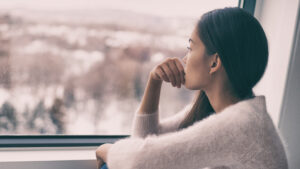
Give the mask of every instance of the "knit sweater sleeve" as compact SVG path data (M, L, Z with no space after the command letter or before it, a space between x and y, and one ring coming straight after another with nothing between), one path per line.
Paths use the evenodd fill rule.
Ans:
M156 134L156 135L174 131L176 131L179 126L180 123L188 113L192 106L192 104L188 104L188 105L184 107L181 111L178 112L174 115L170 117L165 118L161 120L159 118L159 111L149 114L140 114L140 113L136 111L134 115L134 117L131 129L131 133L130 137L136 137L145 138L147 135L152 134Z
M236 114L231 114L228 112L224 112L224 114L220 114L217 116L214 114L186 128L174 132L157 135L152 134L144 138L134 137L136 138L127 138L116 141L109 150L107 156L107 165L109 169L154 169L180 169L184 168L195 169L225 165L228 166L234 164L241 154L245 151L249 150L249 138L243 136L252 134L247 133L247 125L244 125L248 118L243 118L240 114L238 119Z

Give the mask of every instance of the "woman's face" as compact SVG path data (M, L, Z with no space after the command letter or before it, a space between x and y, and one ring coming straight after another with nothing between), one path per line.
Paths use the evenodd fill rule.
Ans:
M210 81L210 77L211 77L209 73L210 69L209 60L210 57L205 55L205 47L203 43L198 36L197 32L197 28L195 28L191 35L190 39L189 40L189 48L188 52L184 58L183 57L183 61L186 65L185 66L185 87L192 90L198 90L202 89L207 85L208 85Z

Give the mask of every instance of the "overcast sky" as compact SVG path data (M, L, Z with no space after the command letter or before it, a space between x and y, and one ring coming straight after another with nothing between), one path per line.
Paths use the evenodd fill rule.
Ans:
M0 0L0 10L14 9L39 10L49 11L56 10L90 10L109 9L113 9L130 10L135 12L139 12L163 16L170 16L174 17L178 16L197 17L203 13L216 8L221 8L227 6L238 6L238 0Z

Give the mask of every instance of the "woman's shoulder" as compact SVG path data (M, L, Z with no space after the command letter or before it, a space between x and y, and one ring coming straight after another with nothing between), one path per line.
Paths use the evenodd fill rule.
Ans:
M267 158L264 160L273 160L275 164L277 160L284 163L286 159L286 148L287 146L285 141L277 127L266 108L266 101L265 96L259 95L240 103L240 113L242 113L244 118L243 123L245 133L252 141L256 143L251 147L261 154L262 158Z
M214 124L216 123L220 124L224 124L223 128L224 127L226 126L231 129L238 128L242 129L243 131L247 131L252 133L252 131L257 131L257 132L261 131L265 122L270 120L266 117L267 112L266 109L265 97L263 96L254 96L256 97L249 98L238 102L232 105L228 106L220 112L216 113L213 113L205 119L203 119L203 122L207 120Z
M254 96L250 98L245 99L238 102L225 108L220 114L232 115L235 114L242 117L242 116L250 116L254 118L258 118L261 119L263 118L263 114L267 113L266 103L265 96L261 95L257 96ZM251 117L247 117L249 118Z
M266 106L266 101L265 96L261 95L257 96L255 96L251 98L246 99L228 107L221 112L220 113L219 120L223 120L230 121L231 124L236 125L240 128L250 136L251 134L251 137L256 138L260 140L265 138L268 135L278 135L278 131L276 126L274 122L268 112ZM270 134L265 134L268 133Z

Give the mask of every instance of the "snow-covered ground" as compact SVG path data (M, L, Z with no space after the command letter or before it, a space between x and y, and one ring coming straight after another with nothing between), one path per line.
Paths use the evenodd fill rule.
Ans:
M4 60L0 60L0 64L5 64L0 81L0 130L0 134L125 134L129 134L133 116L140 102L147 79L147 75L153 66L167 57L181 57L185 54L189 35L192 30L195 20L192 18L188 19L176 18L169 19L143 14L138 15L135 13L113 10L113 14L107 10L103 12L106 16L101 15L102 22L97 22L93 19L82 22L73 22L75 19L68 15L68 20L61 20L52 16L49 20L38 17L37 11L31 12L27 10L15 10L11 12L3 12L0 16L0 41L2 45L0 50L5 52L0 54ZM161 97L161 117L169 116L177 112L190 101L193 93L184 89L175 89L164 83ZM117 20L117 16L122 16L122 22L107 22ZM116 16L111 20L102 19ZM41 16L48 16L41 12ZM133 21L135 15L137 20Z

